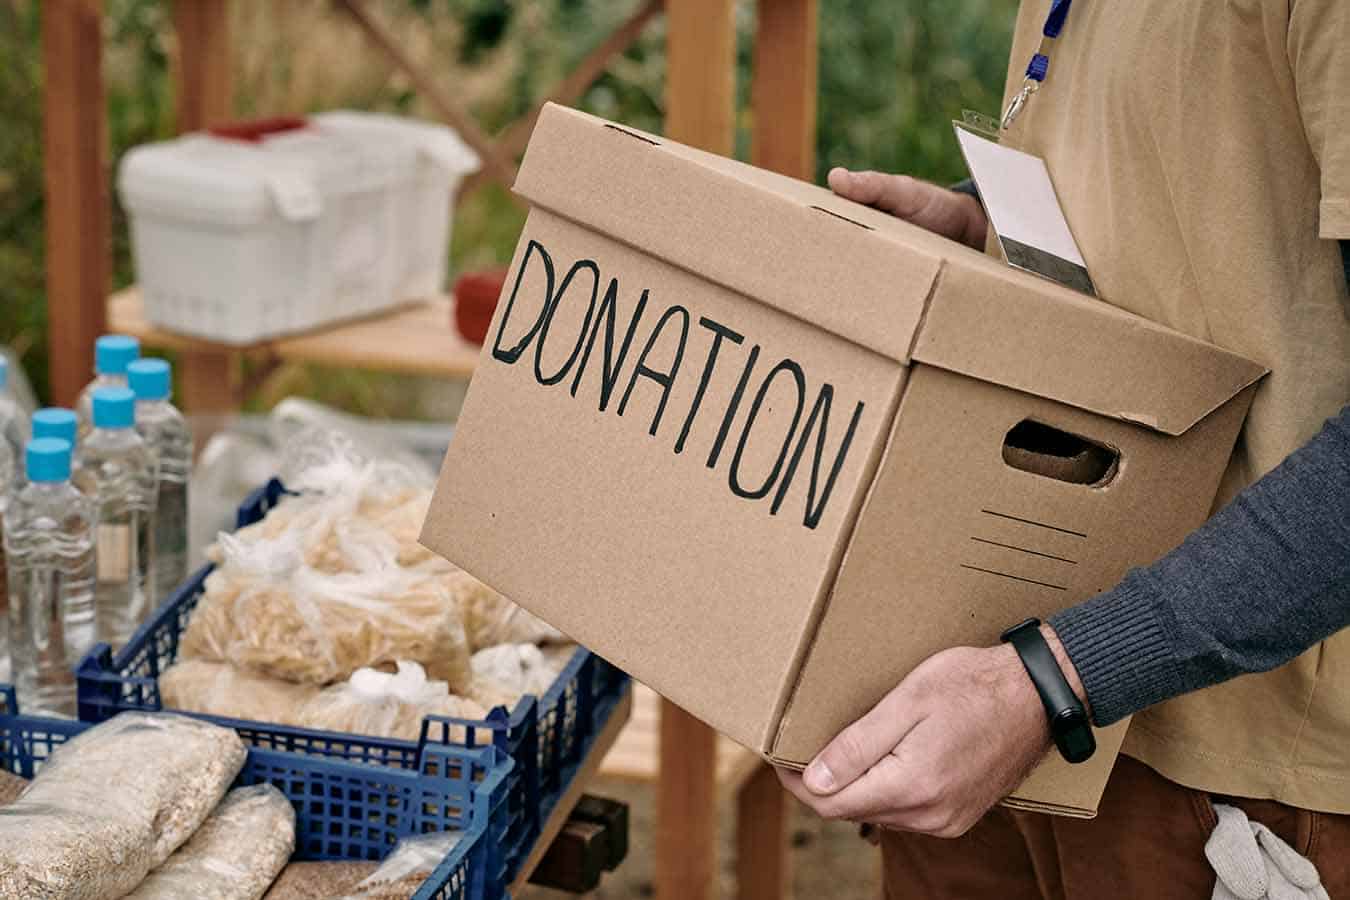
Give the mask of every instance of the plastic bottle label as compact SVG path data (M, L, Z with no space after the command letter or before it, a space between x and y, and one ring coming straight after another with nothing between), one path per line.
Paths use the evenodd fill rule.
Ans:
M100 524L97 529L97 577L100 582L116 582L129 580L131 567L130 549L131 545L131 528L125 524Z

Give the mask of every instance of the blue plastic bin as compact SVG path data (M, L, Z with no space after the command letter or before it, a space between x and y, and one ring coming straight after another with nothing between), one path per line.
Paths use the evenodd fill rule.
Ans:
M506 865L500 854L512 760L496 747L427 746L420 771L349 762L252 746L235 787L268 782L286 794L297 815L295 860L383 860L401 838L449 830L465 831L465 836L414 895L413 900L501 900L507 896ZM0 769L31 779L54 748L93 726L82 722L21 715L13 687L0 684Z
M630 684L627 676L587 650L579 649L543 697L526 696L510 711L497 707L484 721L427 717L418 742L297 728L210 715L197 717L233 728L253 746L416 770L421 769L429 746L473 748L496 746L516 763L509 777L501 851L508 879L513 877L540 834L542 825ZM95 646L77 668L78 714L81 721L98 723L124 710L159 711L163 709L157 677L177 660L179 638L203 591L203 583L214 567L209 565L198 571L157 609L115 656L106 643ZM273 479L248 497L238 512L237 528L258 522L287 492L279 480ZM453 726L464 729L466 740L450 740Z

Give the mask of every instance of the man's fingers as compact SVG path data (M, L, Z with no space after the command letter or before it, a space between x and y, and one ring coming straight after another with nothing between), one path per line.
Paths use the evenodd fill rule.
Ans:
M853 172L842 168L834 168L828 174L828 184L837 194L853 201L878 208L903 219L910 219L923 210L931 198L926 198L926 194L933 190L932 186L907 176L894 175L870 171Z
M803 774L803 782L808 789L819 795L833 794L847 787L892 751L918 721L903 684L890 692L870 711L843 731L816 757Z

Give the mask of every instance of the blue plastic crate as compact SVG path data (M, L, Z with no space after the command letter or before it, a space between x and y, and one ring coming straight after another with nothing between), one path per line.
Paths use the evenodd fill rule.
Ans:
M512 878L540 835L541 826L630 684L627 676L587 650L580 648L542 697L526 696L512 710L494 709L485 720L427 717L418 742L315 730L208 715L197 717L233 728L252 746L415 770L420 769L429 746L476 748L495 746L516 762L509 779L500 849L508 878ZM105 643L95 646L77 668L78 714L83 722L100 722L124 710L162 711L158 676L177 660L179 639L203 591L203 583L213 568L208 564L177 589L136 632L123 650L114 655ZM287 493L280 481L274 479L248 496L237 515L237 528L260 521ZM466 734L463 741L452 741L449 734L457 725Z
M414 900L498 900L506 897L507 871L501 852L512 760L496 747L428 746L419 771L370 765L252 746L234 786L271 783L285 794L296 810L296 860L381 860L404 837L460 829L466 834L414 895ZM92 726L74 721L21 715L12 686L0 684L0 768L31 779L54 748Z

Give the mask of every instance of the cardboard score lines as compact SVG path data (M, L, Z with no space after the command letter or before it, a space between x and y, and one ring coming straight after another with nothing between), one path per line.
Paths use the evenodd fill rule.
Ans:
M1263 367L1023 272L825 190L550 105L541 114L515 188L532 206L421 537L425 543L732 738L779 765L800 766L928 656L951 645L993 643L1006 626L1084 600L1170 549L1205 518ZM1049 760L1009 800L1015 805L1079 816L1093 814L1124 731L1123 723L1098 734L1099 754L1082 767Z

